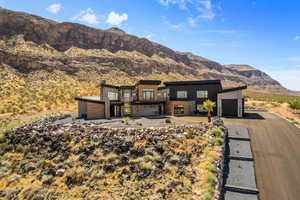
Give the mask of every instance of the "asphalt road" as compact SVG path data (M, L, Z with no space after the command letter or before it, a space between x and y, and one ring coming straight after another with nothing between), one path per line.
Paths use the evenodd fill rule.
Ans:
M248 128L251 140L251 147L253 153L257 186L259 191L259 200L300 200L300 129L299 129L289 122L273 114L265 112L261 112L259 113L249 113L248 117L242 119L224 118L225 124L230 125L240 125Z

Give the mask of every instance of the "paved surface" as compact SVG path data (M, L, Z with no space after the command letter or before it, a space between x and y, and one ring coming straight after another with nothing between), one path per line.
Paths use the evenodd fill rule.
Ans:
M233 125L231 126L227 126L228 130L228 136L226 152L225 156L225 179L224 198L222 199L229 200L243 199L252 200L257 200L257 188L255 178L253 157L250 145L250 139L249 134L247 128L239 126Z
M300 200L300 129L299 129L289 122L273 114L265 112L260 112L258 113L250 113L246 118L240 119L235 119L225 118L224 120L226 125L240 125L248 128L251 141L251 146L255 164L256 181L259 192L259 200Z

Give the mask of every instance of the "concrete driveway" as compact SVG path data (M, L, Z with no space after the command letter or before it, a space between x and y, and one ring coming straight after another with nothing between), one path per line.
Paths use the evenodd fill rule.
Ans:
M299 129L289 122L273 114L265 112L259 112L257 113L249 113L247 117L242 119L224 118L224 120L226 125L240 125L248 128L251 140L251 146L255 163L255 170L257 186L259 191L259 200L300 200L300 129Z

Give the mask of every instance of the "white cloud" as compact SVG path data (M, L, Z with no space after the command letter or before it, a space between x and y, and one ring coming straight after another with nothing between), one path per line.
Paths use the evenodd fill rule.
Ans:
M180 23L176 24L174 24L169 21L164 17L163 18L163 24L167 25L168 27L174 30L180 31L184 30L185 27L184 24Z
M295 62L299 62L300 64L300 57L298 56L294 56L296 57L290 57L289 56L288 61Z
M154 37L154 34L148 34L144 37L150 40L151 39Z
M71 19L71 20L84 22L90 24L98 24L99 22L98 17L91 8L87 8L87 9L80 12L80 14L72 18Z
M106 23L107 23L114 26L119 26L125 21L128 19L128 15L127 13L119 14L113 11L109 13L107 17Z
M50 12L54 14L57 14L61 9L62 8L61 4L57 3L53 4L52 4L46 9L49 13Z
M295 41L300 40L300 36L295 36L294 40L297 40Z
M160 4L164 6L174 5L178 5L179 7L180 8L187 11L189 16L187 19L187 23L192 26L197 26L198 23L202 20L213 20L216 15L216 11L221 12L223 9L220 2L219 3L214 5L212 4L212 0L159 0Z
M214 19L215 15L214 10L213 12L211 0L200 0L199 2L200 6L197 8L200 12L200 13L197 18L201 18L210 20Z
M174 5L177 4L180 6L178 7L185 10L186 8L187 10L186 6L186 2L190 1L192 0L159 0L160 4L162 4L164 6L168 6L172 4Z
M290 70L286 70L270 71L267 72L271 77L278 81L284 86L289 89L293 90L300 91L300 78L299 80L300 74L300 69L294 69Z
M196 26L197 24L197 20L196 19L192 17L188 17L188 23L192 26Z
M227 30L223 29L225 30L219 29L220 30L216 29L217 30L206 30L202 32L212 33L227 34L233 34L238 32L235 30Z

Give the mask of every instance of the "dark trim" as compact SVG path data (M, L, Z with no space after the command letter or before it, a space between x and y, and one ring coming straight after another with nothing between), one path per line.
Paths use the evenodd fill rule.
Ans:
M140 105L144 104L142 105L156 104L162 104L166 102L164 101L134 101L130 103L134 105L137 104L142 104Z
M95 100L89 99L78 97L76 97L75 100L78 101L92 102L93 103L105 104L105 102L100 100Z
M160 85L161 83L161 81L159 80L140 80L136 83L139 84L145 84L156 85Z
M242 86L231 88L224 89L220 92L218 93L223 93L235 91L247 89L247 85L243 85L245 86Z
M120 89L133 89L131 90L135 89L135 86L119 86Z
M119 89L119 86L117 86L106 84L102 84L103 88L104 87L112 88Z
M123 105L124 103L125 102L117 101L110 101L110 104L113 105Z
M169 82L165 82L163 83L167 86L174 85L197 85L212 84L220 84L221 86L221 81L219 80L200 80L198 81L181 81Z
M166 88L168 87L163 86L165 87L158 87L158 90L168 89Z

